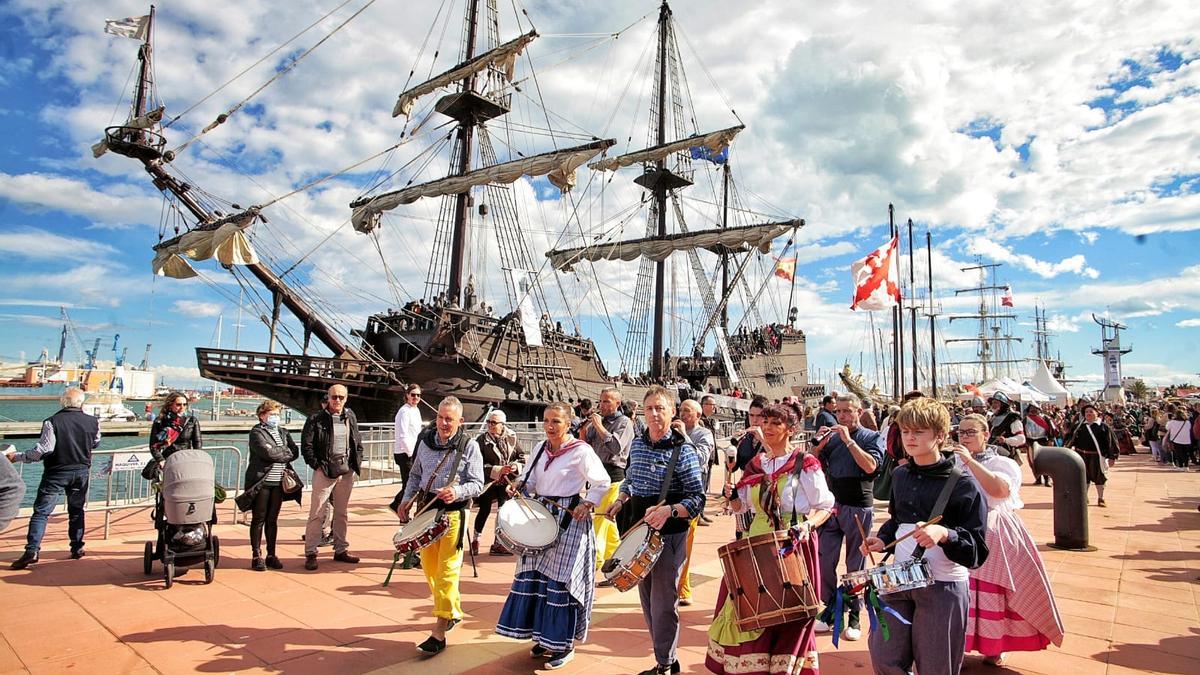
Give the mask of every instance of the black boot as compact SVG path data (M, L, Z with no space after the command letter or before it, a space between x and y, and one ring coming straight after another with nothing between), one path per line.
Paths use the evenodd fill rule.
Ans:
M26 568L31 564L37 563L39 560L38 552L31 552L27 550L16 560L11 564L10 568L14 570L21 570Z

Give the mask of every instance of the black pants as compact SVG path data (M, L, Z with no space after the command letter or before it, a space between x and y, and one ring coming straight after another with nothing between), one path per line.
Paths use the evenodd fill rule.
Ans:
M250 530L250 542L254 556L259 558L263 532L265 527L267 546L267 555L272 556L276 555L277 525L278 517L280 513L283 495L281 485L263 486L258 492L253 506Z
M407 487L412 461L411 455L398 454L394 454L395 461L401 473L402 483L404 487Z
M507 494L505 488L498 484L491 487L480 495L475 501L477 509L477 513L474 522L474 530L477 534L483 532L485 526L494 504L498 508L507 501Z

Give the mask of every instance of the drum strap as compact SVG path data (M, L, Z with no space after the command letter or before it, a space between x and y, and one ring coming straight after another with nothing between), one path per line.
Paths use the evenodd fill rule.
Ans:
M951 470L936 500L932 511L926 521L931 520L943 514L954 488L958 481L962 476L962 470L956 465ZM914 553L913 558L918 559L922 558L926 549L918 545Z
M686 445L690 445L686 443L673 446L671 457L667 467L659 497L659 503L665 502L673 479L673 475L681 453L681 449Z

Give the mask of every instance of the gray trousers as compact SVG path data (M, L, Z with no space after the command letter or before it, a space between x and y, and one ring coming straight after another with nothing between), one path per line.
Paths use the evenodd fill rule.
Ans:
M954 582L936 582L928 587L882 596L881 600L910 621L912 625L906 625L886 613L891 640L884 640L881 631L875 630L869 635L868 645L875 673L879 675L897 675L911 673L914 663L919 673L956 675L961 669L964 653L969 594L967 581Z
M352 472L334 479L328 478L322 469L318 468L312 472L312 492L310 496L310 511L306 527L304 542L306 555L315 555L322 536L322 530L328 512L332 511L332 522L330 528L333 539L335 554L348 550L347 532L348 526L348 505L356 474Z
M834 606L839 577L837 568L843 541L845 545L845 563L847 572L863 570L865 559L859 548L863 540L855 520L855 515L861 520L863 531L871 533L873 523L873 509L868 507L860 507L837 504L831 517L818 529L819 562L821 577L821 598L831 613ZM848 601L847 606L851 611L858 612L861 607L861 600L856 596Z
M645 621L651 634L657 665L667 666L675 662L679 636L678 591L682 568L687 558L686 543L688 531L662 536L663 549L660 556L648 575L638 584L639 597Z

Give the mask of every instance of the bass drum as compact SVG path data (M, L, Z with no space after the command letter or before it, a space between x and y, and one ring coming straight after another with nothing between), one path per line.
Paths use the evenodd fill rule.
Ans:
M744 538L720 547L718 551L724 573L725 584L734 607L739 629L745 631L757 630L784 623L815 617L821 609L817 591L808 576L801 547L794 545L788 531L777 531Z

